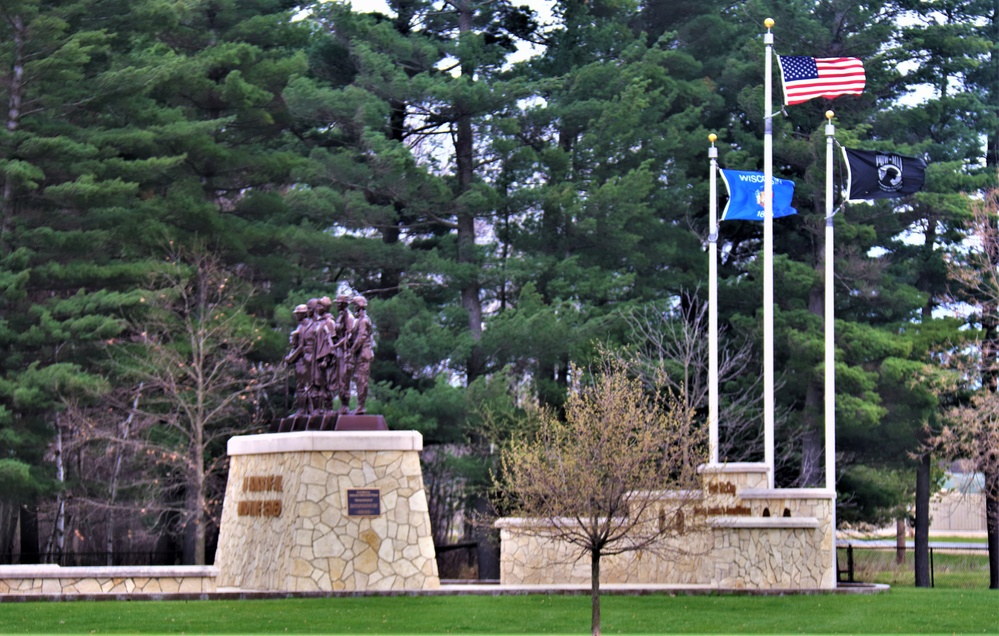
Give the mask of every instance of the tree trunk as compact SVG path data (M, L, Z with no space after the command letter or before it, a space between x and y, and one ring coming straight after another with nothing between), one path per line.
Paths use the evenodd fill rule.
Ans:
M20 533L21 537L20 556L20 564L36 564L40 562L39 545L39 534L37 508L32 505L22 505L20 511Z
M205 565L206 551L205 504L205 474L203 458L204 450L204 445L200 434L198 447L200 451L195 460L195 476L188 492L188 514L193 550L192 561L194 565Z
M601 555L599 550L593 550L591 553L591 632L592 636L599 636L601 632L600 593L600 561Z
M902 564L905 562L906 545L906 531L905 529L906 523L905 519L896 519L896 564Z
M17 530L19 513L20 508L18 503L12 500L0 499L0 563L13 563L15 535Z
M457 211L457 259L460 265L469 265L468 271L462 271L461 298L462 306L468 314L468 327L472 342L472 348L467 361L467 383L471 384L475 379L484 373L484 362L480 344L482 333L482 309L479 278L473 267L478 261L476 250L475 212L465 208L463 203ZM462 196L470 189L475 172L474 161L474 134L470 106L460 102L455 105L458 113L455 138L455 153L457 185L457 196ZM457 4L460 34L470 33L474 27L474 4L466 1ZM461 60L462 81L474 82L474 67L469 60Z
M46 563L60 563L59 558L65 553L65 521L66 517L65 506L65 497L61 488L57 498L56 515L52 531L44 551ZM56 479L61 484L65 485L65 465L63 453L63 435L60 417L57 413L56 418L55 460L56 468Z
M498 580L500 576L500 547L498 531L480 522L475 526L476 555L478 578L482 580ZM474 507L480 519L484 518L495 517L496 512L492 505L487 497L480 495L474 499Z
M4 124L7 131L16 131L19 127L24 90L25 39L27 35L22 16L16 15L8 18L14 34L14 49L10 75L7 82L8 96L8 111ZM11 250L7 248L7 236L10 232L13 215L13 206L14 192L9 179L4 179L2 190L2 209L0 209L0 255L7 255Z
M797 487L813 487L822 481L824 474L824 467L822 463L824 448L824 439L820 432L820 423L807 414L804 419L809 427L801 436L802 449L801 454L801 464ZM816 396L821 397L821 392L813 392L812 388L815 383L810 383L806 395L806 410L808 410L808 402Z
M108 516L105 540L105 550L107 554L107 560L106 565L113 566L114 541L115 525L116 521L115 508L124 454L124 445L129 440L131 427L135 413L138 409L144 383L140 382L133 400L132 409L119 428L119 442L115 448L115 458L113 470L109 486L108 509Z
M985 490L986 510L987 538L989 561L990 582L989 589L999 589L999 467L986 473L986 486Z
M205 565L205 551L206 539L203 509L203 495L200 488L193 483L187 488L186 503L186 513L187 521L184 531L184 563L191 565Z
M823 461L825 442L823 434L824 428L823 418L824 408L825 387L821 377L814 377L807 384L802 417L805 429L801 438L802 445L800 469L796 487L811 487L824 482L824 468ZM825 306L824 287L818 286L809 291L808 308L810 313L820 318L824 317ZM816 242L813 260L816 273L821 276L824 270L824 242Z
M917 466L916 482L914 541L915 587L930 587L928 535L929 523L930 477L931 462L930 455L926 452Z

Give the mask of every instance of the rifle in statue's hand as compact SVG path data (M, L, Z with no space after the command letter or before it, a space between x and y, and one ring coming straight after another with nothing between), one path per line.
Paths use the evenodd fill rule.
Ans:
M303 352L302 346L298 346L285 356L284 361L285 365L290 365L294 363L302 356Z

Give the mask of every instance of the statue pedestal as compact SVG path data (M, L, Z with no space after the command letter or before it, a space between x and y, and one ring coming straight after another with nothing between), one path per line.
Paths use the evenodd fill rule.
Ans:
M215 563L219 570L218 587L274 591L431 590L440 586L419 457L423 437L416 431L304 431L300 432L233 437L228 444L230 467Z

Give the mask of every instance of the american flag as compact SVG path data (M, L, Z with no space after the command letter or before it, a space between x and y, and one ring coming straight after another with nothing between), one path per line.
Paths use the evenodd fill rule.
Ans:
M800 103L816 97L833 98L842 95L852 94L857 95L862 93L866 80L865 72L861 60L853 57L823 58L815 58L803 56L777 56L782 76L784 89L784 104L789 105Z

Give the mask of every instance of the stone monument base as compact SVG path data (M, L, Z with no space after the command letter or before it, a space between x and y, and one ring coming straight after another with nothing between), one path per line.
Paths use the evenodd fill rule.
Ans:
M219 570L218 588L276 591L373 591L438 589L440 585L419 458L423 437L416 431L309 431L234 437L228 443L230 467L215 563Z

